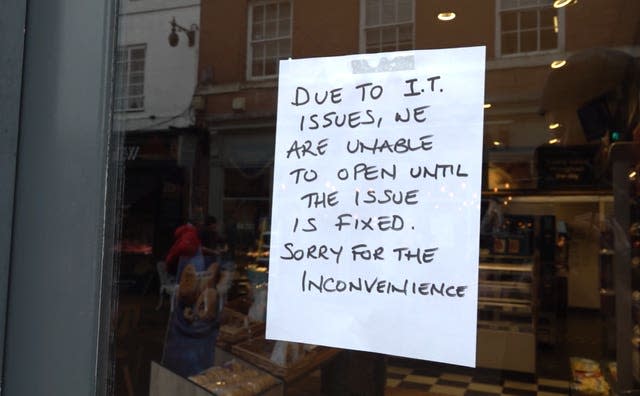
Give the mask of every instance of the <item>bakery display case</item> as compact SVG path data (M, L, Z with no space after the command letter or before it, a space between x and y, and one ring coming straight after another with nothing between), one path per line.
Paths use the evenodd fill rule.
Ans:
M479 272L477 354L477 366L482 367L527 372L535 372L536 333L535 329L536 323L535 295L536 287L536 265L534 256L504 255L484 253L480 255ZM519 350L517 355L506 353L511 350Z

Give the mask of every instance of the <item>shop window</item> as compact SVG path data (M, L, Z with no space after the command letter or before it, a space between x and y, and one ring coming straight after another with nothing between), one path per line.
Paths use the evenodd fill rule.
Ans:
M497 32L498 42L498 55L503 56L550 51L561 49L563 36L562 11L553 7L553 0L498 0Z
M248 78L272 77L277 75L279 60L291 57L292 7L290 1L253 2L250 7L249 17Z
M361 0L361 51L369 53L403 50L409 50L414 48L414 5L413 0Z
M116 90L114 100L115 111L140 111L144 110L144 91L145 69L146 45L132 45L119 47L116 53L116 74L117 78L116 85Z

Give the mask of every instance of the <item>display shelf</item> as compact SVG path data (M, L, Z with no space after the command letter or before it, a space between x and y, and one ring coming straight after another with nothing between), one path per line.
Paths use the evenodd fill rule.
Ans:
M535 260L533 256L484 254L480 256L479 271L477 361L477 366L495 369L534 372L535 366L536 333L535 284L537 280ZM522 351L515 360L507 353L499 353L505 346L509 346L510 350Z
M533 270L533 264L518 264L496 263L480 262L479 267L480 270L490 271L514 272L531 273Z

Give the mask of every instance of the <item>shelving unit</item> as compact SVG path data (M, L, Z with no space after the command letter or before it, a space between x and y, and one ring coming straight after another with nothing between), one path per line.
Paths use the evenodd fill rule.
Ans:
M535 373L536 353L536 311L535 307L536 279L536 268L534 256L483 255L479 264L478 326L477 347L477 365L482 367ZM515 350L519 351L519 354L508 353Z

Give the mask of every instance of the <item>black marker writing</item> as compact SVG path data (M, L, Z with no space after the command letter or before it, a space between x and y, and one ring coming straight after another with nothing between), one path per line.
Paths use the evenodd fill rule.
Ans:
M328 139L325 138L320 140L314 144L311 140L307 140L303 142L299 142L295 139L287 152L287 159L293 154L299 159L307 155L316 156L321 155L319 156L325 155L328 144Z
M420 150L425 151L429 151L433 148L431 139L434 135L423 135L417 141L410 138L399 138L394 141L390 141L387 139L374 138L373 142L367 142L360 139L353 140L348 140L346 149L350 154L363 153L369 153L373 154L380 153L394 153L401 154Z
M310 99L313 98L315 103L320 104L320 105L324 103L329 99L331 103L337 104L342 101L341 94L342 88L336 88L328 91L326 90L321 93L315 92L312 96L306 88L302 87L297 87L295 93L295 99L291 104L295 106L300 106L309 103Z
M338 191L335 191L330 193L323 192L319 193L315 192L308 193L304 195L300 198L302 201L306 201L307 208L323 208L336 206L339 202L337 197Z
M307 260L323 260L328 261L333 259L337 265L339 264L341 255L343 251L343 246L339 246L336 248L325 245L311 245L305 248L295 248L293 243L289 242L283 245L284 248L287 254L279 258L283 260L292 260L296 261Z
M315 170L311 169L308 170L304 168L293 169L289 174L290 175L295 175L295 184L298 184L300 180L301 174L303 179L306 182L312 182L316 180L318 176L317 172Z
M364 195L361 199L361 195L360 191L356 190L354 196L354 202L357 207L360 203L369 204L383 204L392 203L398 205L416 205L418 202L417 195L419 190L404 191L400 190L396 191L391 189L386 189L380 192L372 189L361 194Z
M342 214L338 216L335 226L340 232L344 229L378 231L400 231L404 229L404 220L401 216L397 215L386 216L370 217L357 218L350 214Z
M420 106L413 109L405 108L404 112L396 112L395 119L396 122L401 122L406 123L412 121L412 120L419 123L422 123L426 121L426 117L424 114L426 109L431 106L426 105L424 106Z
M435 166L429 167L425 166L411 167L409 173L412 178L432 178L437 180L438 177L445 178L448 176L464 178L468 177L468 174L463 172L460 164L452 165L454 164L436 164Z
M397 253L397 260L402 261L403 257L407 261L415 260L418 264L429 263L433 261L435 256L435 252L439 249L437 248L430 248L424 249L416 248L412 251L410 248L406 247L394 248L393 251Z
M464 298L468 287L467 285L453 285L442 282L432 282L412 281L408 279L397 281L376 278L368 278L358 277L354 279L340 279L332 276L322 275L313 277L304 269L301 278L301 288L302 292L307 292L330 293L336 292L343 293L364 293L393 294L430 296L446 298Z
M353 178L353 180L367 180L388 179L395 180L397 172L396 166L394 163L390 169L380 167L380 168L374 165L368 165L364 163L359 163L354 166L352 172L345 168L338 169L337 176L342 181Z

